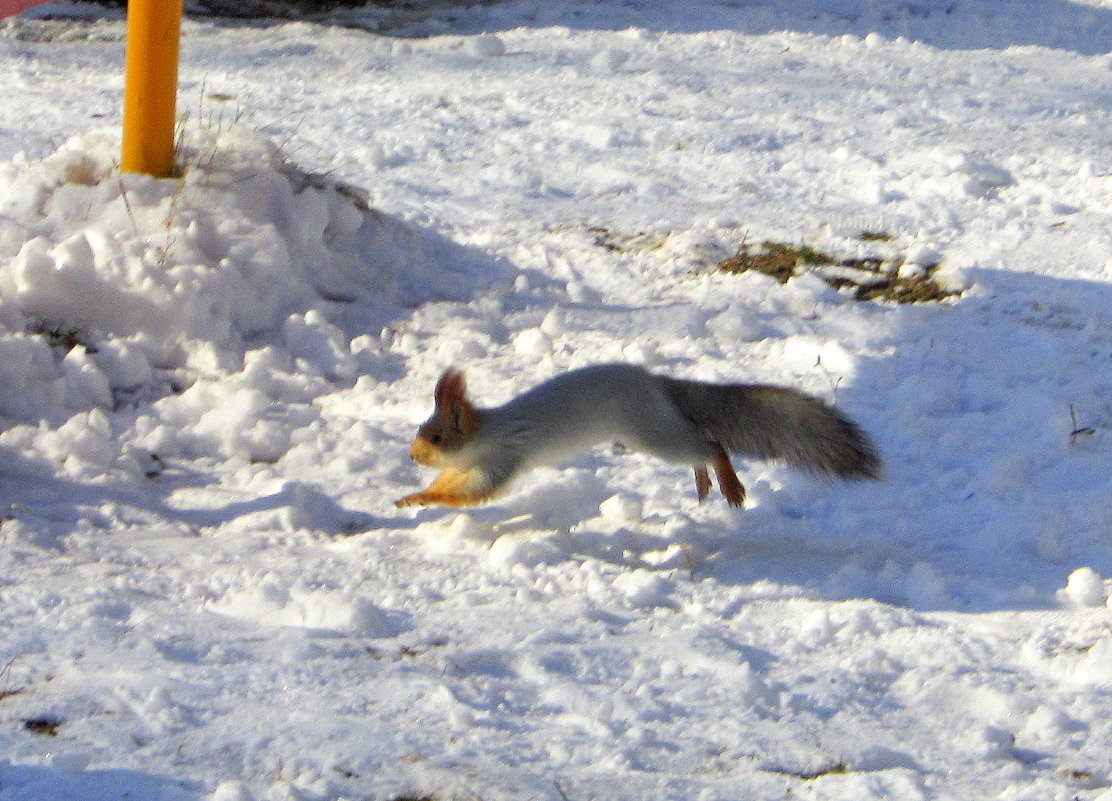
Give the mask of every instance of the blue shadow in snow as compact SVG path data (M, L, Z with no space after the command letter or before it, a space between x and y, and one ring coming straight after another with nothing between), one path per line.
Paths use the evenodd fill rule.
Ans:
M0 801L46 801L50 800L97 801L119 801L123 799L150 801L200 801L205 795L198 786L169 778L124 769L67 770L44 766L15 765L5 760L0 762Z

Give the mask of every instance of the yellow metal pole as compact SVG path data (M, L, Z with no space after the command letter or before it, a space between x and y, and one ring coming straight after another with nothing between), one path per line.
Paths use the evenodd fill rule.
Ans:
M121 170L127 172L143 172L159 177L168 177L173 171L176 99L181 17L183 0L129 0L127 12L128 22L124 95Z

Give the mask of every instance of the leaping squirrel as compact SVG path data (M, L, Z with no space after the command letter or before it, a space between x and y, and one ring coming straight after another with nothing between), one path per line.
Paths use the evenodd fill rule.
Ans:
M440 504L459 506L483 503L504 488L511 479L530 468L557 462L600 443L618 441L630 449L645 451L668 461L693 466L698 500L706 499L711 485L708 465L712 465L728 505L742 506L746 492L731 463L729 452L765 459L780 459L797 468L848 479L880 478L883 465L868 434L824 401L789 388L756 384L718 384L661 376L635 365L616 363L587 366L551 378L503 405L492 408L478 408L467 398L464 374L455 368L445 371L434 388L435 411L419 428L409 453L416 462L442 470L427 488L399 499L396 506Z

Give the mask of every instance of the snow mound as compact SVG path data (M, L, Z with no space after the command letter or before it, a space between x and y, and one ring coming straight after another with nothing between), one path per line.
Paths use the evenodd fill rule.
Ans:
M365 599L352 597L348 594L315 588L287 587L280 581L271 578L238 592L230 593L209 607L212 611L234 618L270 625L299 628L318 634L349 634L372 638L386 638L396 636L405 628L397 619L386 611Z
M405 308L437 298L462 299L492 279L492 271L462 247L371 209L357 191L295 168L270 141L245 129L189 134L180 154L185 167L180 178L163 180L116 171L117 135L107 131L76 137L40 162L18 159L0 167L0 414L10 422L63 421L77 412L113 407L120 394L143 390L156 397L192 384L198 376L222 376L259 363L295 364L330 381L355 379L378 333Z

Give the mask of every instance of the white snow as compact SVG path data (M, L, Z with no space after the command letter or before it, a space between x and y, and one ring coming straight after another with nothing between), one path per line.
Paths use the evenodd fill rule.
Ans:
M473 56L483 58L490 58L506 55L506 47L504 43L497 35L485 34L472 37L467 40L465 46L467 52Z
M1017 799L1112 799L1112 147L1112 4L1103 0L679 3L514 0L463 7L419 2L338 12L332 22L249 26L187 19L181 69L182 177L162 181L116 172L124 28L119 15L84 4L50 4L0 24L0 535L0 799L291 801L447 799ZM788 384L835 402L875 436L887 464L884 483L827 484L770 463L738 461L747 506L697 501L690 471L609 447L522 477L505 496L476 510L396 510L391 502L431 478L406 453L442 369L461 366L478 401L497 404L561 370L605 360L630 360L679 376ZM934 305L859 301L810 272L789 280L716 272L717 262L768 239L896 265L902 277L931 277L963 294Z

